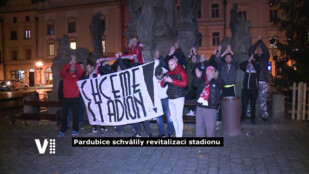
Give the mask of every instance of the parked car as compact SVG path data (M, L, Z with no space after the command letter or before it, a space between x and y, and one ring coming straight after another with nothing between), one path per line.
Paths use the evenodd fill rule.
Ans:
M0 86L0 90L9 90L13 91L17 89L22 89L26 90L30 87L29 86L28 84L23 82L24 81L16 80L5 80L1 82Z

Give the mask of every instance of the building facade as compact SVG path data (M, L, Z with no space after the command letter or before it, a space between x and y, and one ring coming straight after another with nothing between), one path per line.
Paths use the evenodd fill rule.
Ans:
M89 26L92 20L92 16L99 12L101 14L101 18L105 24L105 31L102 40L103 51L105 55L112 55L121 50L120 7L120 1L114 0L82 0L78 1L70 0L52 0L35 3L31 0L9 0L5 6L0 8L0 17L1 21L0 33L1 41L0 46L1 54L0 79L20 79L31 86L52 84L52 74L51 67L53 58L57 55L57 46L58 48L57 38L61 38L64 35L68 35L71 49L75 49L79 47L88 49L91 53L93 50L92 39ZM40 60L44 65L37 64Z
M31 86L42 84L52 84L52 76L51 67L53 58L57 55L57 38L61 38L65 34L69 36L71 49L82 47L88 49L90 53L93 51L92 40L89 25L94 14L100 12L105 23L105 31L102 40L103 49L105 55L113 55L117 52L122 50L126 45L126 39L124 34L128 26L129 17L128 4L127 0L50 0L46 1L36 0L8 0L5 6L0 7L0 80L5 79L19 79L27 83ZM220 42L225 36L231 37L231 32L229 26L230 12L234 3L238 4L239 15L243 15L246 19L251 21L250 31L253 45L257 40L260 34L264 42L269 47L271 56L270 60L271 72L275 77L275 62L272 58L281 54L270 44L269 39L273 36L278 36L280 41L284 41L284 37L273 23L279 14L274 8L269 6L269 0L201 0L201 9L198 14L198 21L199 31L203 36L201 46L198 50L199 54L205 54L208 58L218 46ZM38 61L42 61L43 65L42 67L35 66Z
M198 20L199 32L203 35L201 47L200 47L198 52L201 54L205 54L208 58L219 45L221 40L226 36L231 38L231 31L229 27L230 21L230 11L232 8L234 3L238 3L238 15L242 15L247 20L251 21L250 29L250 33L252 38L252 44L256 43L260 34L263 41L269 49L271 57L269 63L271 70L271 74L275 77L275 62L272 57L277 56L278 58L280 54L273 44L270 44L270 39L274 36L278 36L279 41L284 41L285 38L283 34L279 32L277 26L275 26L274 22L277 18L279 14L275 8L269 5L269 0L201 0L201 9L198 15Z

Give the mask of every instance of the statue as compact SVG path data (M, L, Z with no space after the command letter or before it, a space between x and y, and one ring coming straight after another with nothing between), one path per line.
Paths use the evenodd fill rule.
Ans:
M154 35L154 39L155 49L159 50L161 55L167 55L169 52L171 45L173 45L174 40L176 36L175 22L175 6L169 8L169 5L171 5L176 2L172 0L157 0L157 2L155 6L155 14ZM170 20L173 19L174 21L167 21ZM170 13L173 12L174 10L174 13ZM169 9L174 9L172 10Z
M61 80L60 70L65 64L70 62L70 57L73 53L76 57L77 58L77 62L81 62L85 65L87 63L87 59L89 54L88 50L84 48L78 48L75 50L70 49L69 38L67 35L64 35L63 38L57 38L58 48L57 52L57 56L53 59L53 63L51 68L53 73L53 85L52 92L49 97L49 101L58 101L58 89L59 83Z
M241 62L249 59L248 51L252 44L252 39L250 33L250 21L246 21L244 17L243 16L239 16L237 10L238 6L237 3L234 3L232 8L230 12L231 17L230 18L230 26L232 34L232 35L231 39L226 39L224 40L228 40L229 44L231 45L235 55L238 57L240 63ZM244 73L238 69L237 74L236 85L237 95L239 96L241 95L243 79L244 77Z
M145 62L152 61L153 57L154 48L159 50L163 56L167 55L171 46L173 45L175 41L180 43L179 44L186 55L188 55L190 49L194 46L198 47L201 39L201 35L198 31L197 20L197 14L199 7L200 9L201 0L191 0L193 1L182 0L180 5L180 9L178 15L178 22L177 27L175 27L176 5L176 0L128 0L128 4L131 17L129 21L129 27L125 35L129 38L136 35L138 36L140 41L143 43L144 47L143 55L144 55ZM178 39L176 38L178 34Z
M90 57L90 61L93 63L95 63L97 58L99 58L103 57L102 39L103 33L104 35L105 28L104 24L101 18L101 14L99 13L97 13L93 16L91 24L89 25L92 37L92 39L94 50L91 56Z
M178 37L178 42L185 55L189 55L190 49L194 46L200 46L195 44L201 39L201 35L198 31L197 20L197 13L199 8L200 10L201 1L199 0L194 0L190 1L182 0L180 4L179 12L177 17L178 21L177 27Z
M152 61L153 59L153 47L154 27L154 9L152 5L152 0L145 0L142 9L140 17L138 21L137 27L137 31L139 39L143 44L144 45L143 52L144 61L147 62Z
M237 3L233 4L233 7L230 12L231 16L230 21L231 32L232 32L231 44L233 51L237 54L241 54L239 58L240 62L247 59L248 57L242 55L245 54L247 55L248 51L251 46L252 38L251 40L250 29L250 21L246 21L244 17L242 16L238 16L237 7Z
M125 34L128 38L131 38L135 36L138 36L137 31L137 26L139 19L139 18L141 14L141 10L143 6L144 3L143 0L130 0L129 2L128 0L128 5L130 14L129 27Z

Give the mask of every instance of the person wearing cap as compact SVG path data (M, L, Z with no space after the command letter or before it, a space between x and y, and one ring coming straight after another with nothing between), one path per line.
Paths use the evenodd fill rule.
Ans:
M196 68L195 71L196 75L195 84L197 87L196 121L196 137L205 137L207 134L207 137L215 137L216 122L216 118L217 110L220 100L220 95L222 84L222 80L218 77L219 73L215 67L210 65L204 70L202 72L200 68Z
M260 68L259 82L259 86L258 105L261 112L263 121L267 121L269 115L267 109L267 92L268 72L268 63L270 56L269 51L264 43L261 38L259 35L257 43L254 44L249 50L249 55L254 54L254 56L259 64Z
M168 99L171 118L173 122L175 131L176 137L182 137L183 133L183 111L185 99L185 89L187 86L188 81L187 78L187 74L183 67L179 64L178 64L176 59L173 58L168 61L169 70L167 74L169 75L164 77L162 82L161 83L161 87L168 85L167 93L169 100Z
M240 69L245 72L245 75L243 80L243 84L242 95L241 94L242 100L242 108L241 123L245 122L247 110L247 108L249 100L250 100L251 114L251 123L255 125L255 120L256 102L258 95L259 84L258 83L259 79L260 67L253 54L252 54L249 59L240 63Z

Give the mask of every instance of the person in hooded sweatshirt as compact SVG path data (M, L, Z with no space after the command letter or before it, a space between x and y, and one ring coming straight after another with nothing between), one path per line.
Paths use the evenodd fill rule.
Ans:
M177 62L176 58L173 58L168 61L169 70L167 74L169 75L164 77L162 83L161 81L161 86L163 87L168 84L167 94L169 99L168 101L169 103L170 115L173 122L175 131L176 137L182 137L183 135L183 111L185 99L185 89L187 86L188 81L187 74L183 67L179 64Z
M260 67L253 54L252 54L249 59L240 63L240 69L245 72L243 83L242 96L241 94L242 100L242 109L241 122L245 122L247 110L247 108L249 100L250 100L251 114L251 123L254 124L256 123L255 120L256 105L256 101L258 96L259 82L258 84L259 79Z
M254 56L260 67L259 84L259 85L258 106L261 112L262 117L263 121L267 121L269 115L267 109L267 98L268 92L267 92L268 72L268 63L270 56L268 49L264 43L261 38L261 36L259 36L257 43L254 44L249 50L249 55L254 54Z

